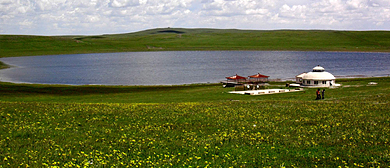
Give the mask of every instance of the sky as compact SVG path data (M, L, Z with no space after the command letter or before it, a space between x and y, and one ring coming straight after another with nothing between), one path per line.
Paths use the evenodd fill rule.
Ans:
M206 28L229 29L262 30L296 29L347 30L390 30L390 0L0 0L0 34L58 35L91 35L125 33L134 32L148 29L169 27L176 28Z

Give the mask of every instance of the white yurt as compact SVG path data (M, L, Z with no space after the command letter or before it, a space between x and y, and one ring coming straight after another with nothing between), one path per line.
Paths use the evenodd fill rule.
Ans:
M296 76L296 83L300 84L301 86L314 87L323 87L340 86L334 82L336 78L331 74L332 73L326 72L324 68L318 65L319 66L314 67L312 72L304 73L300 74Z

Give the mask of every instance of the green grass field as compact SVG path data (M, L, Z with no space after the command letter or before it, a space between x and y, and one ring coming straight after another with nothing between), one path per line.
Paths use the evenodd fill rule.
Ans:
M220 84L169 86L84 86L38 85L0 83L0 167L136 167L312 167L390 167L390 105L390 77L370 78L337 80L343 87L326 90L325 100L315 100L315 89L306 89L302 92L255 96L228 94L234 88L223 88ZM284 83L271 83L271 88L281 88ZM368 85L369 82L377 82L379 85Z
M278 30L272 31L250 30L195 29L161 28L126 34L101 35L97 36L33 36L11 35L0 35L0 57L43 55L68 54L115 52L144 51L203 50L280 50L303 51L343 51L386 52L390 51L390 31L336 31L314 30Z
M337 83L343 84L341 88L327 89L324 100L315 100L315 88L308 88L301 92L257 96L228 94L234 88L223 88L221 84L209 84L166 86L79 86L0 83L0 167L333 167L390 167L390 161L390 77L380 78L338 79ZM196 50L270 50L390 52L390 31L311 31L289 30L267 31L200 29L154 29L140 32L126 34L91 36L28 36L0 35L0 57L111 52ZM271 83L270 88L284 88L285 83ZM9 67L0 62L0 69ZM369 82L377 82L377 85L368 85Z

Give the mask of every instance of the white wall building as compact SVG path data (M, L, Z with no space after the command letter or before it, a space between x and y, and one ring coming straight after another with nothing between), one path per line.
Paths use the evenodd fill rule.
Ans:
M301 86L308 87L324 87L339 86L339 84L336 84L335 81L336 78L330 73L325 71L326 70L322 67L318 65L319 66L314 67L312 72L304 73L300 74L296 76L296 83L300 84Z

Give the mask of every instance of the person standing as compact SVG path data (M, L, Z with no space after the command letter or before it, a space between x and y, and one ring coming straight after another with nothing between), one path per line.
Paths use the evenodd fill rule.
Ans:
M316 94L317 98L316 96L316 100L317 100L321 99L320 90L321 89L317 89Z
M325 89L323 89L321 93L322 93L322 99L324 99Z

